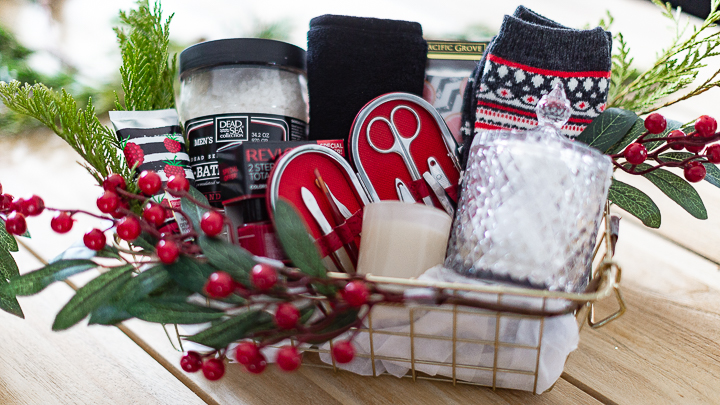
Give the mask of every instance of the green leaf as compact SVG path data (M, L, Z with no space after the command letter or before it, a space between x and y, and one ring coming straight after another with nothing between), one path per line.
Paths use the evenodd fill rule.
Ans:
M165 266L172 279L181 286L198 293L203 293L203 289L209 277L216 269L208 263L199 262L198 260L182 255L181 255L175 263Z
M195 324L208 322L220 318L225 315L223 311L207 307L204 307L184 302L168 302L145 300L131 305L127 309L128 313L144 321L156 323L187 324Z
M205 330L195 335L185 338L188 340L210 347L218 349L225 347L230 343L242 339L250 333L268 328L272 328L274 326L272 317L267 313L263 311L248 311L232 317Z
M610 155L619 153L623 151L627 146L633 142L643 134L646 130L644 126L644 120L641 118L637 118L637 119L627 134L608 150L606 153Z
M696 190L684 179L664 169L658 169L642 175L649 180L665 194L693 216L699 219L707 219L707 212L702 200ZM636 171L643 171L652 167L644 162L636 167Z
M90 314L90 318L87 324L111 325L115 325L128 319L132 318L132 315L123 308L110 304L104 305L97 308Z
M40 269L18 276L12 278L7 288L9 292L16 295L25 296L35 294L41 291L54 282L64 280L71 276L88 270L97 267L97 264L89 260L77 259L71 260L62 260L51 263Z
M218 238L213 238L203 235L199 237L198 242L209 262L214 266L228 273L237 281L246 286L250 285L249 275L252 268L256 263L249 252L235 245L229 243Z
M195 230L200 230L200 220L203 214L209 210L200 207L192 202L186 198L181 198L181 209L187 214L190 219ZM209 205L209 203L204 195L195 188L190 186L189 194L191 197L205 205Z
M53 324L52 330L56 331L68 329L79 322L91 312L103 304L109 301L115 293L131 276L132 265L124 265L126 266L117 267L97 277L81 288L76 293L57 315Z
M358 318L359 310L355 309L349 309L339 314L338 314L331 324L317 333L317 335L322 335L334 332L339 334L344 332L356 322ZM330 339L309 339L306 343L320 344ZM317 322L321 322L324 320L320 320Z
M715 164L708 162L704 162L702 163L706 170L706 175L704 180L717 187L720 187L720 170ZM662 161L681 162L696 155L686 152L669 152L658 156L658 159Z
M5 225L5 221L0 217L0 250L4 249L5 250L13 252L18 252L18 247L16 239L12 235L7 232Z
M575 140L582 142L599 150L603 153L607 152L614 144L624 137L636 122L637 116L634 112L617 108L608 108L591 122L585 129Z
M171 282L171 277L167 270L161 265L157 265L142 272L130 280L115 294L116 306L123 307L138 301L146 297L151 293Z
M5 281L11 279L11 278L19 275L19 270L17 265L12 255L7 250L0 248L0 276L4 282Z
M671 131L681 128L683 124L681 122L669 119L666 119L666 129L660 134L655 135L649 134L646 138L652 137L654 138L667 137ZM647 151L650 152L656 149L667 142L663 141L655 141L651 142L645 144Z
M0 309L17 316L21 318L25 318L23 312L16 297L1 291L0 292ZM1 284L7 283L3 279L0 283Z
M612 178L612 183L609 190L608 199L616 205L642 221L644 225L653 228L658 228L661 223L661 214L659 209L649 196L636 188Z
M156 240L151 236L146 233L142 233L138 238L130 243L134 246L141 247L144 251L153 252L155 251Z
M307 228L302 219L292 206L285 199L279 199L276 204L274 214L276 228L278 237L285 252L295 266L305 273L313 277L322 278L327 277L325 268L322 263L320 255L316 246L308 233Z

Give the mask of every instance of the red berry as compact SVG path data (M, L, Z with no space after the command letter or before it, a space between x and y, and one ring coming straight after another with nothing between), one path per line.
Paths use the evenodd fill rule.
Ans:
M365 304L368 299L370 294L368 289L364 282L359 280L355 280L346 284L346 285L342 291L341 294L343 298L350 306L355 307L359 307Z
M148 222L158 227L164 223L166 216L165 208L164 208L158 204L150 203L143 212L143 218Z
M157 254L161 261L165 264L171 264L176 261L179 256L180 252L179 248L175 242L171 240L163 239L157 243L156 248Z
M12 196L5 194L0 194L0 211L2 211L9 210L12 204Z
M51 219L51 227L55 232L60 233L66 233L70 231L73 225L73 220L69 212L61 212Z
M113 173L106 177L102 185L104 189L110 191L114 191L118 188L125 190L126 188L126 184L125 180L121 175Z
M120 204L120 198L115 192L111 191L105 191L96 201L98 209L104 213L112 213L117 209Z
M292 346L283 346L278 352L276 360L277 365L283 370L288 372L296 370L300 366L301 362L301 357L296 348Z
M261 374L265 369L267 365L267 361L262 353L258 353L251 363L245 365L246 370L254 374Z
M644 145L637 143L632 143L624 150L623 154L625 158L629 163L633 165L637 165L642 163L646 160L647 156L647 151Z
M41 214L45 208L44 201L40 197L36 195L32 195L31 197L26 199L22 199L22 205L21 209L24 214L28 216L36 216Z
M350 341L341 341L339 342L335 342L332 349L332 355L336 362L343 364L348 363L353 360L355 353L355 349Z
M686 144L684 145L687 150L692 153L696 153L696 154L702 151L705 146L705 145L701 143L702 141L702 137L697 134L689 136L688 135L689 140L697 144L692 145L690 144Z
M674 130L669 133L667 142L670 146L671 149L676 150L681 150L685 148L684 144L679 140L685 138L686 134L681 130ZM674 139L678 137L679 139Z
M276 284L277 280L277 274L276 270L268 265L263 263L260 263L255 265L252 269L251 274L251 280L253 284L258 290L262 291L266 291L272 288Z
M290 329L294 328L297 324L300 317L300 313L298 309L293 305L289 303L283 303L279 304L275 314L275 323L282 329Z
M147 170L142 172L138 178L137 184L140 189L144 194L149 195L153 195L157 193L160 189L162 181L159 175L156 172Z
M189 351L182 356L180 363L182 369L187 372L191 373L199 371L202 367L203 363L202 358L199 353L193 351Z
M170 176L167 184L167 188L172 191L178 192L182 191L187 192L190 186L189 182L184 175L174 175Z
M132 241L139 237L141 230L141 226L140 222L136 217L132 215L128 215L119 220L116 227L116 231L120 239L127 241Z
M656 113L652 113L645 119L644 124L646 129L652 134L659 134L665 131L667 124L666 119L660 114Z
M23 198L16 198L11 204L11 209L20 213L24 215L24 216L28 216L28 211L27 213L26 209L28 202Z
M21 235L25 233L27 229L27 226L25 217L22 213L18 212L12 212L7 218L5 222L5 226L8 233L15 235Z
M223 271L218 271L211 274L205 285L205 290L210 297L217 298L224 298L230 295L234 291L235 283L231 276L227 273Z
M127 215L127 211L122 211L122 209L127 210L129 210L129 203L125 200L121 199L119 204L116 210L110 213L111 216L116 219L120 219Z
M706 151L707 159L712 163L716 164L720 164L720 144L716 144L709 146Z
M103 232L98 229L92 229L84 235L83 239L84 243L89 249L93 250L98 251L102 250L105 246L106 242L106 238Z
M236 359L239 363L247 366L248 365L253 363L257 357L261 355L260 350L254 342L241 342L236 349Z
M696 130L701 137L712 137L717 129L717 123L715 119L707 115L703 115L697 119L694 126Z
M207 359L202 365L202 371L205 378L211 381L220 380L218 379L222 378L225 372L225 368L224 364L221 360L217 359Z
M208 211L203 214L201 219L200 226L203 232L209 236L213 237L221 233L223 229L224 221L223 215L215 211Z
M700 162L696 161L691 161L685 166L684 171L684 175L686 179L690 182L698 182L704 179L706 174L706 170L704 166Z

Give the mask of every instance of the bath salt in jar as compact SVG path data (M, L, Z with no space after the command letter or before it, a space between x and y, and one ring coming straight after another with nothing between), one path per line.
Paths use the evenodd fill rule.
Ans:
M178 107L180 120L184 127L189 149L190 165L195 177L195 187L205 195L213 206L222 207L219 188L220 180L216 151L226 146L244 142L295 141L307 139L308 101L306 78L306 54L304 50L291 44L273 40L249 38L237 38L203 42L187 48L180 54L180 93Z

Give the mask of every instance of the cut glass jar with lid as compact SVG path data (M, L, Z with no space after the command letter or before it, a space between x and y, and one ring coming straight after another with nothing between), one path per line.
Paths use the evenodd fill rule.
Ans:
M188 141L190 164L196 178L196 186L214 206L221 207L220 182L216 152L223 147L245 142L291 141L307 139L307 126L309 114L306 74L306 55L304 50L291 44L273 40L250 38L237 38L203 42L185 49L180 56L180 92L178 104L179 115Z
M570 116L570 105L559 82L552 91L541 99L536 108L539 124L537 128L527 131L492 130L479 132L474 139L463 181L462 194L452 231L445 266L467 276L556 291L579 292L584 290L590 278L593 249L602 218L612 174L612 164L609 157L586 145L563 137L559 132Z

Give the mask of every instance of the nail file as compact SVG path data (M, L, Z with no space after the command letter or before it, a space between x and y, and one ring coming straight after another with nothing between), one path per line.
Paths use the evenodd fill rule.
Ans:
M332 232L333 228L323 214L313 194L307 188L303 187L301 189L301 193L303 201L322 231L324 235L326 235ZM342 248L332 253L338 260L342 266L344 271L351 274L354 273L354 267L347 253Z

